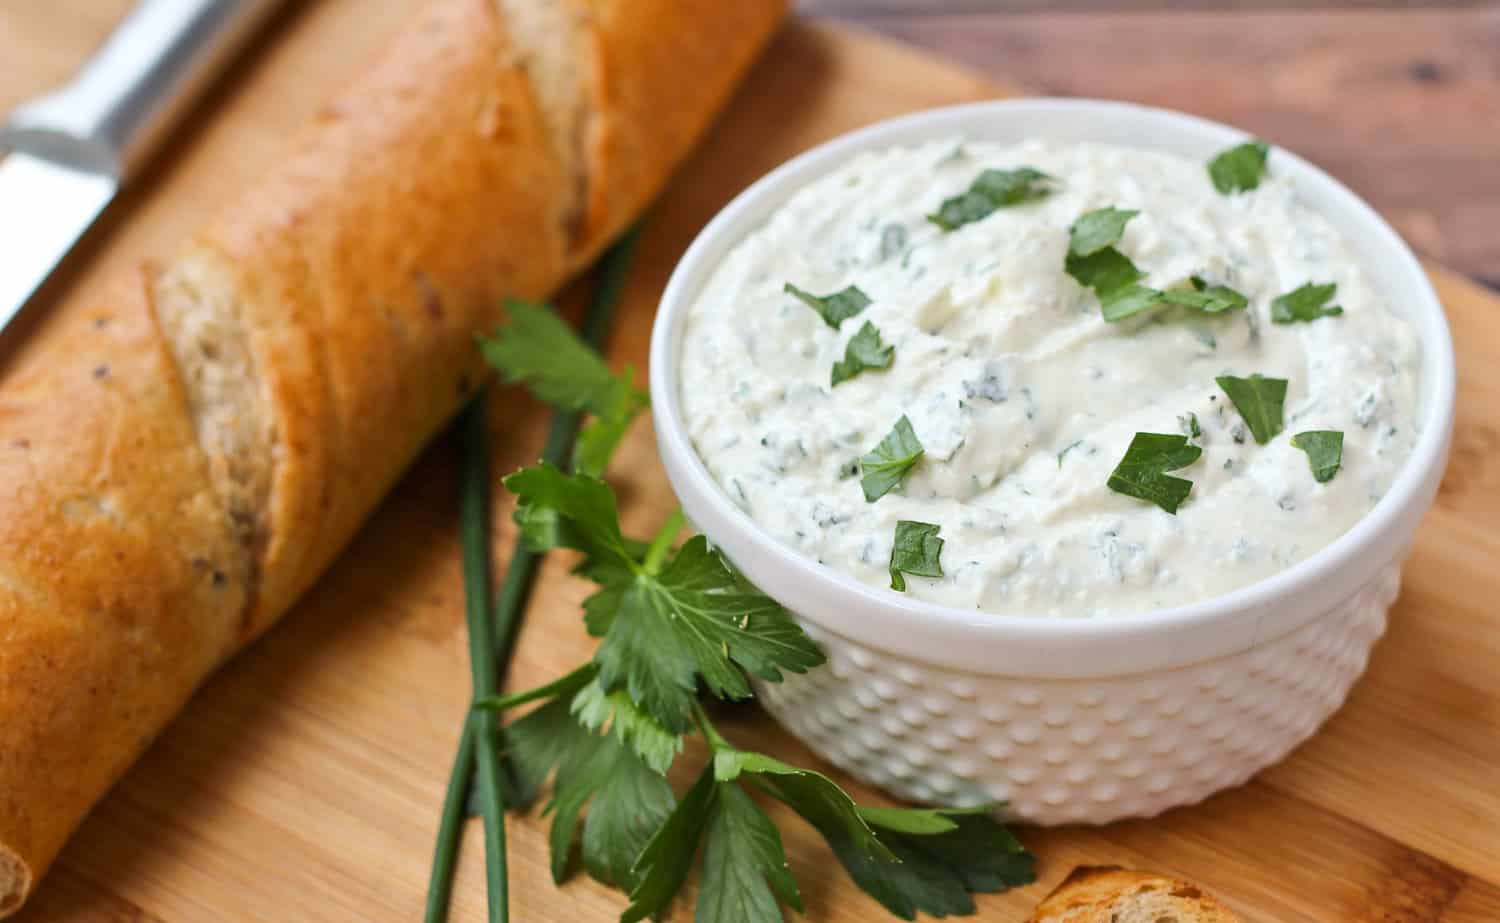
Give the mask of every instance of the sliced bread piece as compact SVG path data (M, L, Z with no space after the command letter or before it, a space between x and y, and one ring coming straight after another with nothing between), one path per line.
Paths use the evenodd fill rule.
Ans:
M1039 904L1028 919L1030 923L1241 923L1241 919L1217 899L1190 882L1151 873L1129 870L1114 866L1080 866Z

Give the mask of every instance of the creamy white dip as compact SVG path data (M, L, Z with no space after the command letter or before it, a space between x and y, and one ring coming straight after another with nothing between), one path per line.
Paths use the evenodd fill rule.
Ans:
M1023 616L1084 616L1141 611L1202 600L1279 572L1333 541L1379 500L1415 442L1418 351L1413 330L1390 311L1329 221L1309 210L1274 169L1255 191L1226 196L1215 190L1201 161L1117 147L1032 141L1010 146L953 140L862 155L798 192L723 261L692 307L681 344L681 389L685 419L698 453L728 496L774 537L827 566L885 588L895 525L902 518L941 525L943 578L906 577L909 596L949 605ZM1087 211L1108 206L1139 210L1116 247L1147 274L1142 284L1165 290L1195 274L1249 296L1249 308L1213 316L1171 308L1110 324L1102 319L1098 299L1063 271L1071 224ZM1201 427L1202 458L1173 474L1194 482L1176 516L1105 486L1135 432L1181 433L1191 412ZM1058 180L1054 193L946 233L925 218L946 198L963 192L983 168L1036 167ZM926 452L902 485L871 504L862 493L856 464L905 413ZM1288 379L1284 429L1269 444L1258 446L1214 376L1258 374ZM1343 316L1287 325L1270 323L1270 301L1308 282L1335 282ZM896 349L893 364L830 387L830 368L866 320ZM819 296L856 285L874 302L835 330L782 287L788 282ZM1343 431L1342 470L1319 484L1290 436L1317 428Z

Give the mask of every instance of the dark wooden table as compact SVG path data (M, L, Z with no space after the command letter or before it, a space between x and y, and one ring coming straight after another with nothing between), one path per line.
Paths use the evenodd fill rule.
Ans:
M848 21L946 54L968 66L1046 94L1116 98L1175 108L1234 124L1296 151L1323 166L1373 203L1419 251L1500 289L1500 2L1396 2L1334 3L1208 0L798 0L801 12Z

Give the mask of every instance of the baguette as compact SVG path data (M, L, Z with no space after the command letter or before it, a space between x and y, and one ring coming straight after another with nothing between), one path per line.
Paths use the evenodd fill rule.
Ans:
M82 817L221 662L276 621L322 572L422 447L484 380L473 333L497 321L504 297L542 298L594 258L657 193L785 12L782 0L437 0L292 142L287 158L168 261L123 281L115 301L72 323L47 325L0 392L0 917L18 908Z
M1028 923L1240 923L1240 918L1215 898L1189 882L1149 873L1133 871L1114 866L1083 866L1076 869L1038 905L1028 919Z

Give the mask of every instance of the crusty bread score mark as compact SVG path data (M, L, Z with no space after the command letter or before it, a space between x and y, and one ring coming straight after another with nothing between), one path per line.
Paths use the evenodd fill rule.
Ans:
M254 338L266 334L247 319L247 300L261 297L217 248L202 242L150 277L151 302L187 389L195 431L208 459L213 488L231 530L244 551L249 582L242 621L245 632L252 630L268 545L275 530L273 498L281 457L277 410L257 362ZM592 112L586 63L597 60L597 38L590 30L586 11L566 3L538 3L527 0L494 0L494 10L507 52L502 58L503 66L521 76L532 105L545 126L552 155L564 181L551 218L569 246L582 234L589 182L586 146ZM444 308L441 294L418 266L412 273L412 284L424 312L438 320ZM319 336L310 340L314 377L323 383L325 405L334 413L340 408L327 386L332 376ZM383 315L393 334L403 339L413 319L387 307ZM456 390L469 394L476 378L464 374ZM316 310L322 303L313 290L308 306ZM488 111L486 118L505 118ZM325 112L324 122L337 120Z

